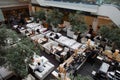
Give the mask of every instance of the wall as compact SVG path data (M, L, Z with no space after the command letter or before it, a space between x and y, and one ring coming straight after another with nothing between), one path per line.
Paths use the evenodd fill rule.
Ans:
M112 5L101 5L98 10L98 15L106 16L110 18L119 28L120 26L120 10L114 6Z

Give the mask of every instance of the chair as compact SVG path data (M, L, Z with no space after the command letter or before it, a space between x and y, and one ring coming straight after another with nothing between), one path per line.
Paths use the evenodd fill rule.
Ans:
M66 55L69 50L69 48L65 47L64 48L63 52L61 52L59 56L58 54L55 54L55 59L60 62L60 55L62 55L64 54L64 59L68 58L67 57L67 55Z
M69 48L65 47L64 48L64 52L68 52L69 50Z
M31 74L28 74L27 78L21 80L35 80L35 76L34 78Z
M74 33L73 38L73 39L77 40L78 35L75 35Z
M95 76L96 75L96 71L92 71L92 75Z
M99 72L106 74L108 70L110 65L107 63L103 62L99 70Z
M45 49L45 52L49 54L50 54L51 48L51 46L58 46L58 43L53 41L52 41L49 43L44 45Z
M70 25L71 27L70 22L64 21L63 26L64 24L65 28L63 28L63 31L67 32L67 30L69 27Z
M87 38L83 37L82 39L81 37L81 43L85 44L87 42Z
M40 49L43 51L44 51L44 48L42 44L39 44Z
M60 55L56 54L55 55L55 59L60 62Z
M42 72L35 71L35 76L40 80L44 80L44 78L50 74L54 68L54 65L52 63L48 62L47 61L44 65L44 71Z
M71 28L67 29L67 36L71 38L73 38L74 32L69 29Z
M67 54L69 50L69 48L68 47L64 47L64 51L62 51L66 53L66 55L64 55L65 60L68 56L67 55Z
M51 46L51 42L49 45L48 43L45 47L45 52L48 54L50 54Z
M52 29L55 33L56 32L58 31L58 28L56 27L52 24L51 23Z

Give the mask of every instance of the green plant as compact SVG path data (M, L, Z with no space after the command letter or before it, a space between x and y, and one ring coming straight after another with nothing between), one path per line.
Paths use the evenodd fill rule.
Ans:
M7 51L9 51L7 57L6 55L9 65L9 69L15 72L16 74L21 76L22 77L26 76L27 74L25 63L24 61L25 57L26 54L23 54L21 50L18 49L21 48L17 46L14 48L12 48ZM28 52L28 54L29 54L29 53Z
M43 19L44 21L46 17L44 16L46 15L45 10L43 10L43 9L39 11L34 14L35 21L38 19L42 21Z
M87 30L87 26L84 20L84 18L80 11L75 12L77 13L70 13L69 15L69 19L71 26L72 24L72 29L75 33L76 32L80 31L82 33L86 31Z
M84 76L78 75L74 77L73 75L70 75L70 79L73 80L93 80L93 78L89 76Z
M28 72L26 69L26 65L29 66L27 65L31 62L31 58L34 52L38 54L40 53L39 49L37 49L33 43L27 38L23 38L20 42L16 44L16 46L9 48L7 52L8 56L7 54L7 59L10 64L10 69L12 69L14 71L23 78L23 77L27 76ZM27 58L27 63L25 63L25 59Z
M98 32L100 33L103 38L108 38L109 36L110 30L107 26L103 25L102 25L99 30Z
M104 3L108 4L112 4L120 6L120 0L104 0Z
M33 43L30 39L26 37L27 38L22 37L20 43L23 44L29 48L26 50L30 50L32 53L35 52L38 54L40 53L40 49L36 46L37 45Z
M18 40L19 39L16 32L10 29L8 29L7 30L6 25L2 25L4 26L1 26L0 33L1 34L0 37L0 48L4 47L8 45L16 43Z
M99 32L103 38L107 38L107 39L112 41L114 44L115 46L116 44L117 48L120 48L120 29L116 27L116 29L114 26L114 28L106 26L107 25L104 25L100 27Z
M55 28L56 26L57 28L58 24L61 24L62 22L63 17L63 13L61 12L57 9L53 9L53 10L47 12L47 16L46 19L49 24L53 24Z
M32 56L34 52L38 54L40 53L40 51L33 42L32 43L30 39L26 37L20 36L17 34L12 30L2 27L0 30L0 48L1 46L0 50L1 54L0 55L0 60L9 63L5 65L8 66L9 66L11 70L12 70L23 78L24 77L28 74L28 73L27 69L26 69L28 65L31 61L31 56ZM13 41L15 45L14 44L14 47L12 43L11 46L7 48L4 48L7 46L6 43L7 45L6 40L7 38L11 38ZM25 60L27 57L27 62L25 62ZM18 41L18 39L19 38L22 40ZM3 65L3 63L0 64Z

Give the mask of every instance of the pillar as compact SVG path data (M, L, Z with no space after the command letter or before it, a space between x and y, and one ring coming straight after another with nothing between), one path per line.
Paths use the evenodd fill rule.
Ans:
M95 17L92 24L92 27L95 32L97 31L98 23L98 17Z

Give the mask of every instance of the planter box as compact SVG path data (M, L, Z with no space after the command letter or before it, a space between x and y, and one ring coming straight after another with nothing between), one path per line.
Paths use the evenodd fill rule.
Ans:
M58 30L57 26L56 28L52 23L50 25L52 26L52 30L55 32L59 31Z
M74 32L69 29L67 31L67 36L71 38L73 38Z

